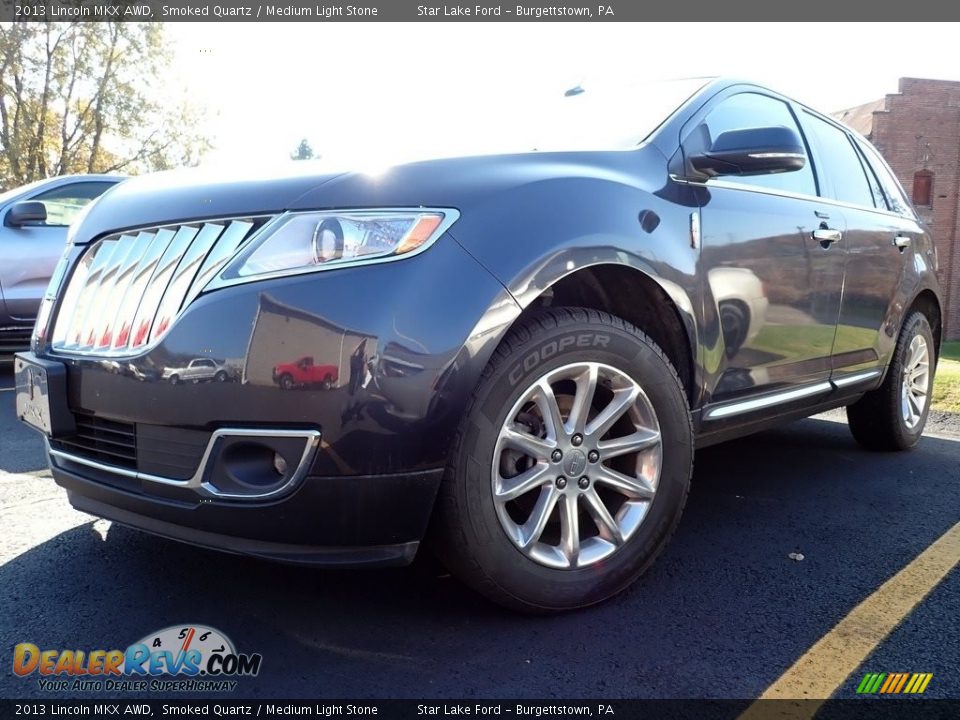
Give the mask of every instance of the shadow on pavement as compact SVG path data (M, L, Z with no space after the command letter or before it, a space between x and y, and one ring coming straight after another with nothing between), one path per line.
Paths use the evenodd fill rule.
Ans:
M630 590L602 606L558 617L532 618L514 615L484 601L426 560L402 570L334 572L276 565L194 548L111 525L105 539L89 524L74 528L0 566L0 636L7 638L5 653L17 642L31 641L45 648L122 649L150 632L170 625L196 623L214 626L230 636L240 651L263 653L261 676L241 680L236 696L374 698L397 697L751 697L757 694L856 604L958 520L960 443L928 438L912 453L874 454L859 450L842 424L811 420L699 452L692 493L677 535L654 567ZM5 673L0 675L0 697L42 695L35 683ZM805 554L801 563L786 557L795 551Z

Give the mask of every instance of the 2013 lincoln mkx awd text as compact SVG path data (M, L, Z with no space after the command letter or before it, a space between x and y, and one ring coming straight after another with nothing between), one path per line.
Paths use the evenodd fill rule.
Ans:
M869 449L907 449L918 441L927 416L942 327L935 248L889 168L868 142L832 120L765 88L732 81L690 80L651 85L618 95L591 116L589 91L564 98L578 118L569 148L400 163L381 174L303 172L276 178L214 179L195 170L135 178L108 191L73 229L35 327L32 350L16 359L18 415L46 435L53 476L80 510L166 537L261 558L321 565L383 565L409 563L427 536L456 576L500 603L534 612L567 609L602 601L629 585L659 553L677 525L687 496L695 448L749 433L775 423L846 405L852 435Z

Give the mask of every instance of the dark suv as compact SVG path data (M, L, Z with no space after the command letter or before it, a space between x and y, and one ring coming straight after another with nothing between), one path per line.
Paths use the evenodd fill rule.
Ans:
M410 562L426 534L455 575L500 603L534 612L567 609L602 601L630 584L654 559L679 521L691 478L694 449L843 405L854 437L869 449L906 449L917 443L927 417L941 330L936 251L892 173L868 142L827 117L755 84L696 80L644 87L591 117L590 92L564 98L591 137L565 150L427 161L397 166L378 176L355 173L214 181L177 172L129 180L94 205L74 234L42 307L31 352L17 357L17 414L46 434L53 475L77 509L170 538L258 557L320 565L390 565ZM330 369L337 383L276 383L276 367L302 356ZM231 371L232 382L170 383L171 372L207 356Z

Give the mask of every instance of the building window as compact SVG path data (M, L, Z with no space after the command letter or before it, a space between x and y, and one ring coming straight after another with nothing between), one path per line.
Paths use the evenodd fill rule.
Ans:
M932 187L933 175L930 171L922 170L914 174L912 199L915 206L931 206L932 202Z

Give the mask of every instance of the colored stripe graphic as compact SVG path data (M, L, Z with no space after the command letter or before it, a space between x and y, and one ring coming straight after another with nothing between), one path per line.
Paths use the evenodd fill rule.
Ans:
M906 673L902 673L900 680L895 688L894 692L900 693L907 680L908 676Z
M856 694L901 694L923 694L933 677L932 673L866 673L856 689Z

